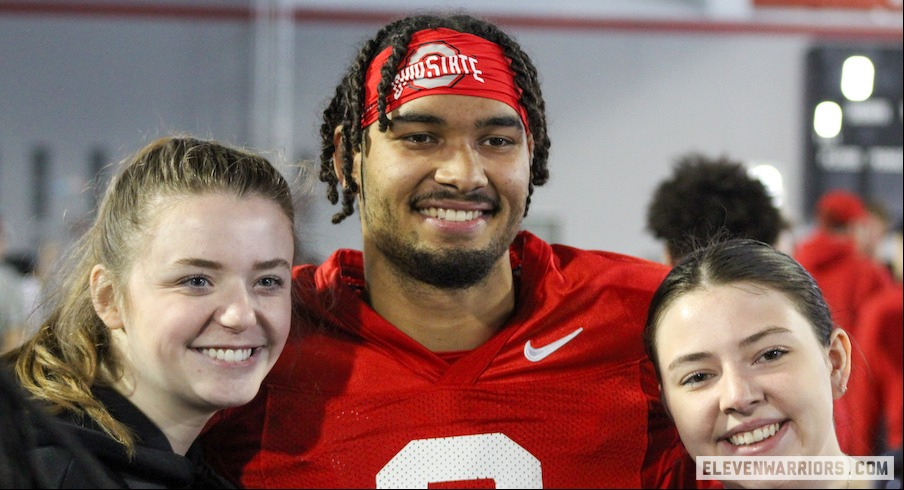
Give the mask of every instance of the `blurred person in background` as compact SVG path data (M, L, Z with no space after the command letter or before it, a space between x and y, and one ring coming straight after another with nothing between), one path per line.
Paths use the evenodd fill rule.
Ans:
M670 177L659 184L647 208L647 229L657 238L665 242L664 262L672 265L696 248L706 245L716 238L749 238L776 245L782 232L786 227L785 221L763 183L749 173L743 164L723 157L713 159L697 153L690 153L679 158Z
M27 315L25 319L25 336L29 336L38 330L42 318L46 317L48 312L44 311L45 305L43 298L46 280L52 276L53 272L58 265L57 261L64 253L59 241L53 240L45 240L39 245L36 255L30 259L28 269L24 271L23 292Z
M24 295L24 278L17 268L6 261L6 243L5 230L2 216L0 216L0 352L4 352L19 344L24 334L25 327L26 307Z
M892 233L892 220L887 207L881 200L874 198L863 200L866 213L858 227L856 236L858 247L862 253L872 258L878 263L891 270L892 264L891 251L887 246Z
M867 334L864 330L861 316L865 302L880 292L893 286L893 279L889 271L861 251L857 236L862 235L868 213L864 200L856 193L841 189L832 189L823 194L817 202L815 210L815 226L811 233L801 239L792 255L812 275L823 292L835 322L849 333L853 347L853 365L848 396L836 401L836 420L839 440L844 451L852 455L875 455L883 449L877 442L881 434L881 407L875 401L875 393L882 388L881 373L876 372L869 358L873 355L863 349L862 340Z
M904 254L902 250L902 223L900 219L891 229L892 240L891 267L895 281L895 285L876 294L864 303L861 322L862 334L860 338L862 349L873 362L872 369L880 383L880 389L874 391L875 402L881 409L881 422L885 432L878 434L877 446L895 457L899 465L902 457L902 439L904 439L904 416L904 288L902 288L902 265Z

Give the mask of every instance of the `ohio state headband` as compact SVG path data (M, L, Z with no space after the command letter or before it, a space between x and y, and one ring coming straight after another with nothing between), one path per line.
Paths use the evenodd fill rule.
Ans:
M512 107L519 115L525 130L529 132L526 110L520 102L521 89L514 83L514 74L510 66L511 60L504 55L501 46L475 35L463 33L447 28L420 30L412 36L407 54L400 64L387 97L387 114L407 102L422 96L444 94L476 96L498 100ZM381 70L393 50L388 47L373 59L367 70L365 81L365 109L361 122L363 128L378 120L378 85L381 80Z

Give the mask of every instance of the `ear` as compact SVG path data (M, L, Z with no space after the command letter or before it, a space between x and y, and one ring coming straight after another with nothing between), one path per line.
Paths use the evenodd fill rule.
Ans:
M112 276L103 265L98 264L93 267L90 276L90 289L93 306L97 314L108 328L113 329L123 328L123 316L120 308L112 281Z
M831 375L832 392L835 399L841 398L847 390L847 384L850 376L851 368L852 350L850 338L844 330L840 328L835 328L830 337L830 344L828 348L828 359L832 368Z

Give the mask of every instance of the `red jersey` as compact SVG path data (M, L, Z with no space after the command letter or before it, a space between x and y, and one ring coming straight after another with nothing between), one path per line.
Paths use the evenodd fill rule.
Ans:
M523 231L511 247L512 266L518 285L516 311L489 341L450 362L411 339L372 310L363 297L363 258L360 252L340 249L320 267L302 266L293 271L301 310L285 350L254 401L245 406L220 413L203 437L208 458L217 468L247 487L421 488L472 487L572 488L694 486L694 469L660 403L655 375L642 344L642 330L650 297L667 272L667 267L636 258L549 244Z

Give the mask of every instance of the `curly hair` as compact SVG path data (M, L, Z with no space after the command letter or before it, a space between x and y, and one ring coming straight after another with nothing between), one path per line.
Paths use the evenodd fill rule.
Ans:
M366 42L337 87L330 103L323 113L321 128L320 180L328 184L327 197L332 204L338 204L340 182L333 165L333 158L337 150L333 139L335 130L341 126L343 134L341 150L342 171L346 178L342 190L342 210L332 216L332 223L338 223L354 213L354 205L359 186L351 177L354 151L361 151L364 131L360 123L365 104L364 95L366 71L372 60L388 46L392 46L392 52L381 71L382 77L378 87L378 130L385 132L391 123L386 113L386 98L399 64L407 52L410 39L414 33L426 29L445 28L482 37L499 45L510 60L515 82L522 91L520 101L528 115L529 130L534 141L528 197L525 209L526 216L534 186L544 185L550 179L547 167L550 143L547 133L545 106L536 69L528 56L514 39L489 22L464 14L447 15L425 14L406 17L384 26L373 38Z
M742 164L723 157L713 160L696 152L680 157L674 168L672 176L659 184L647 209L647 228L656 238L664 240L672 260L676 261L696 248L707 244L717 238L750 238L774 245L786 223L763 183L750 175Z

